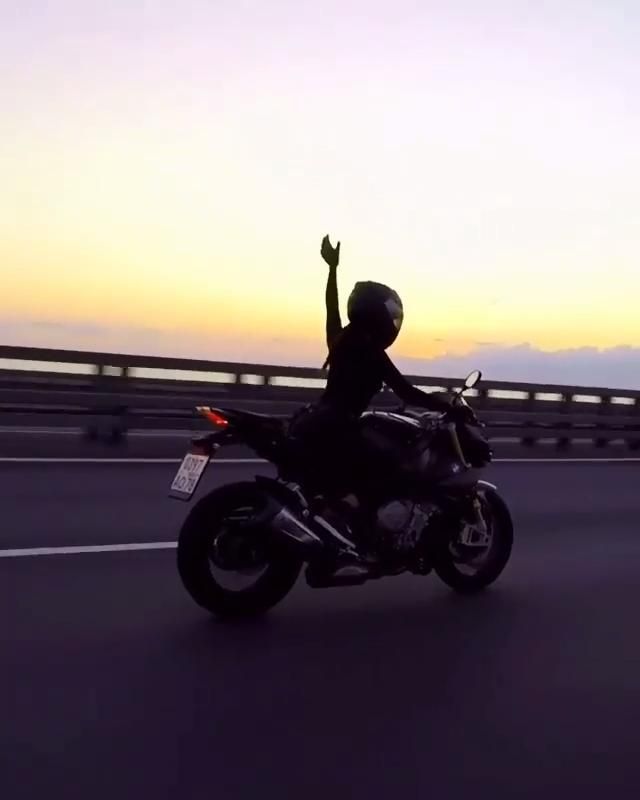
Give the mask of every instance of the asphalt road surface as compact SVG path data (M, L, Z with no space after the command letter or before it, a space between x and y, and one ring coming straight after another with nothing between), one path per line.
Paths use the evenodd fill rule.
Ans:
M36 428L0 427L0 461L9 458L89 458L93 459L170 458L182 457L193 436L201 435L208 430L135 430L115 443L108 440L108 431L102 431L100 440L89 440L83 428L40 427ZM640 452L629 448L621 439L606 447L596 448L585 433L585 438L572 440L568 449L558 449L552 439L541 439L533 447L523 447L517 438L491 437L492 445L497 458L563 458L633 460L640 462ZM255 455L249 448L241 446L224 447L223 453L225 457L245 457Z
M233 625L212 621L184 592L176 574L174 549L62 555L59 546L173 542L188 507L165 498L174 465L60 464L0 463L0 585L2 589L0 671L0 799L82 800L312 798L600 798L604 792L617 800L640 797L640 646L637 617L640 606L639 464L520 464L495 466L490 473L511 505L516 523L516 545L511 563L498 584L478 598L457 598L435 578L389 578L360 587L312 591L301 582L281 605L261 621ZM222 465L210 468L207 485L243 478L263 467ZM8 557L8 551L47 547L58 554Z

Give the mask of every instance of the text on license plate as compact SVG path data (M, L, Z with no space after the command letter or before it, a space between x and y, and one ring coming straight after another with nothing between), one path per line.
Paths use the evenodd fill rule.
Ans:
M193 494L198 484L200 479L210 460L209 456L192 453L188 453L184 458L176 474L170 489L170 494L183 498L188 498Z

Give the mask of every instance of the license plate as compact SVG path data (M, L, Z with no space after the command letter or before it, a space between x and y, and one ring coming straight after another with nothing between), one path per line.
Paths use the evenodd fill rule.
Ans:
M184 500L188 500L192 497L205 470L210 460L210 456L193 453L188 453L184 458L179 468L171 485L169 495L174 498Z

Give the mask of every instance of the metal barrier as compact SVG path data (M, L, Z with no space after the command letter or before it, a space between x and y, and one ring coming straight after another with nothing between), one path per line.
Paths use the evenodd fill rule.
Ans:
M0 346L0 426L81 426L90 438L116 442L123 439L129 429L200 429L204 424L194 413L196 404L230 405L284 416L318 395L325 381L320 369L132 355ZM586 439L595 449L622 443L632 450L640 449L640 391L506 382L485 379L472 394L471 402L487 424L491 438L518 440L524 447L551 440L559 449ZM412 383L426 390L451 390L461 386L462 378L410 376ZM376 407L398 406L396 396L384 390L374 401Z

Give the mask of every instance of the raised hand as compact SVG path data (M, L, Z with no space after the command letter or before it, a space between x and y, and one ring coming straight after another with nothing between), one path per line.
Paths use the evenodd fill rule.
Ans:
M331 245L328 234L322 239L321 251L321 255L330 268L336 268L339 262L340 248L340 242L338 242L335 248Z

